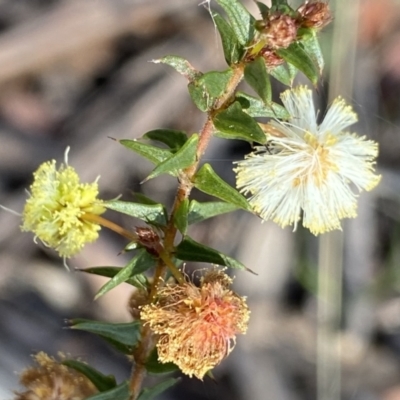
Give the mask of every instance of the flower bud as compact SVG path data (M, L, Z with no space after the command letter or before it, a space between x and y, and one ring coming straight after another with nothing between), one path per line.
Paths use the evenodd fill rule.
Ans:
M297 27L296 20L292 18L288 15L282 14L271 14L265 22L266 24L264 29L261 35L266 39L268 47L273 49L286 48L296 39L297 33Z
M321 29L331 22L332 16L327 3L319 1L313 2L308 2L308 1L297 9L301 17L301 25L308 28Z

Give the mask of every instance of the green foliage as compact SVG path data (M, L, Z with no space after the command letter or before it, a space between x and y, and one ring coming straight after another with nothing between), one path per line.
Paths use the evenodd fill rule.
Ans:
M245 49L240 43L234 31L228 22L217 13L215 11L212 15L214 22L216 25L221 37L221 40L224 53L225 59L228 65L232 65L238 63L244 55Z
M82 330L93 333L103 338L118 350L126 354L131 354L135 345L137 344L140 339L140 331L141 325L139 321L135 321L130 323L111 323L81 319L74 319L70 321L72 329Z
M148 372L152 374L165 374L174 372L179 371L179 369L175 364L171 363L160 363L158 359L158 355L157 348L155 347L148 358L145 365L147 372Z
M132 258L125 267L124 267L110 280L104 285L100 289L94 298L97 299L105 294L120 284L135 276L144 272L155 265L156 259L151 255L144 249L140 249L135 257Z
M179 171L184 169L188 167L194 163L196 158L196 151L198 140L198 134L193 134L181 148L169 158L158 164L155 168L150 174L143 182L147 181L161 174L166 173L170 173L174 175L177 175Z
M266 104L270 104L272 94L270 80L268 75L263 57L257 57L255 60L245 65L244 76L247 82L255 91Z
M171 151L175 153L177 151L185 144L188 138L186 132L177 130L169 129L157 129L148 132L142 137L163 143L169 147Z
M76 360L70 359L72 360L65 360L61 363L67 367L72 368L86 376L95 386L100 392L103 392L115 388L117 384L114 376L110 375L105 375L85 363Z
M125 266L124 268L118 267L113 267L105 266L103 267L92 267L84 269L79 269L78 271L92 274L111 278L115 277L119 273L123 271L123 274L128 274L128 270ZM124 281L126 283L136 287L142 290L146 290L148 287L148 281L145 275L141 274L136 274L131 276ZM118 279L125 279L123 277Z
M264 102L259 99L242 92L236 92L236 99L241 105L243 110L249 115L254 118L257 117L266 117L278 119L284 119L284 120L289 118L289 114L285 108L277 103L271 102L269 104L265 104Z
M290 64L285 63L274 68L270 71L269 71L271 75L272 76L276 79L281 82L285 85L291 87L293 84L294 79L296 76L298 71L297 68Z
M320 74L322 73L324 66L324 61L323 56L319 42L317 37L317 33L314 29L310 29L302 28L299 34L303 35L302 36L302 40L301 42L306 52L310 58L317 67Z
M222 72L218 71L212 71L204 74L189 83L188 87L189 93L194 103L201 111L206 112L211 110L217 98L224 93L231 78L232 78L233 72L230 68Z
M252 209L244 196L243 196L235 189L227 183L217 175L209 164L204 164L200 169L195 175L193 181L196 188L203 192L216 197L226 202L246 210L250 211Z
M215 135L227 139L239 139L251 142L266 143L266 136L258 124L253 118L243 111L239 102L235 102L227 108L216 115L213 120L214 125L218 131Z
M157 226L165 226L167 222L167 212L165 206L161 204L146 204L114 200L103 203L109 209L128 215L142 220L149 224Z
M177 211L174 216L174 221L175 225L182 234L185 235L187 230L188 224L189 201L189 199L185 199L180 205Z
M171 378L158 384L151 388L146 388L141 391L137 400L150 400L154 398L156 396L160 394L175 384L180 380L175 378Z
M219 215L237 210L239 207L233 204L224 202L209 202L201 203L193 199L190 203L187 218L188 225L200 222L213 217Z
M232 28L235 33L238 40L241 45L245 46L249 44L253 38L255 34L255 30L254 26L255 20L254 18L241 3L237 0L216 0L217 3L223 8L227 15L231 24Z
M194 68L187 60L181 57L177 56L173 56L169 55L164 57L157 60L153 60L154 63L162 63L170 66L187 79L191 81L197 77L202 74Z
M202 262L220 265L243 270L248 270L245 265L231 257L228 256L214 249L197 242L187 236L182 240L182 241L176 248L176 252L175 254L178 259L185 261L193 261Z
M317 67L304 48L299 42L294 42L286 49L280 49L275 52L286 61L294 66L299 70L305 74L308 79L315 85L317 84L319 76L319 72Z
M105 391L95 395L91 396L85 400L129 400L130 398L129 388L127 380L111 390Z
M148 144L136 140L123 139L118 142L128 149L133 151L149 160L153 163L157 165L170 157L174 153L170 150L161 148Z

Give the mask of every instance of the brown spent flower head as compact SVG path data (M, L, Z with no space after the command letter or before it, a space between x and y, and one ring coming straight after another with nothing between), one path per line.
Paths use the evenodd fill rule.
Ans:
M327 25L332 21L332 16L327 3L319 1L313 2L308 2L308 1L300 6L297 11L298 11L301 17L301 25L308 28L321 29Z
M37 366L29 368L22 372L20 378L20 383L28 389L26 392L16 392L16 396L13 400L83 400L98 392L92 382L82 374L66 366L61 364L52 357L43 352L40 352L33 357Z
M268 47L273 49L286 48L292 43L296 40L297 32L297 21L288 15L282 14L271 14L265 22L265 28L261 33L262 37L266 39Z
M157 345L159 361L163 363L172 362L178 366L184 374L202 379L206 373L220 363L234 348L236 341L236 335L246 333L248 321L250 313L244 298L239 296L228 288L233 281L226 274L221 271L212 270L203 277L199 287L189 282L182 284L166 285L159 290L156 303L143 306L141 313L141 319L148 324L153 332L159 335Z

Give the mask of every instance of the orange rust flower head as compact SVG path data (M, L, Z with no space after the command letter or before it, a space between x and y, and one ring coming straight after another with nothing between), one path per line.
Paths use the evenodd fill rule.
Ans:
M97 390L90 380L80 373L58 362L53 358L42 352L40 352L33 357L37 365L23 371L20 377L20 383L28 389L24 392L17 392L14 400L83 400L96 393Z
M144 306L141 311L141 318L159 337L157 344L159 361L163 363L172 362L178 366L184 374L202 379L206 373L221 362L234 348L237 334L242 334L246 333L249 316L249 311L244 298L237 295L229 289L232 281L226 274L220 271L212 270L203 277L198 287L188 281L183 284L167 285L160 289L155 303Z

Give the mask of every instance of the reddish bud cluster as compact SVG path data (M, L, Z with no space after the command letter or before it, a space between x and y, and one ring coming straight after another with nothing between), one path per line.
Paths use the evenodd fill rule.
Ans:
M297 10L301 17L301 26L309 28L320 29L324 27L331 22L332 18L329 8L327 3L321 2L307 2L300 6Z
M327 3L320 1L307 1L298 8L297 13L293 10L291 15L285 13L275 12L264 14L262 20L256 22L256 28L260 33L257 44L265 44L259 52L265 60L267 68L272 69L284 62L282 58L278 56L276 50L288 48L294 42L298 39L298 32L299 28L303 28L320 29L327 25L332 19L330 11Z

